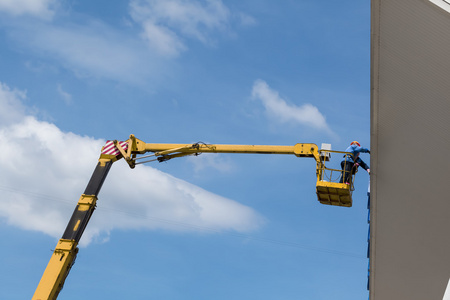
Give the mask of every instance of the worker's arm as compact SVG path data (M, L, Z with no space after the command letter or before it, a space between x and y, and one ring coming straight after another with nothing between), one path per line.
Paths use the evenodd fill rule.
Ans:
M369 164L368 166L363 160L358 157L356 161L356 163L360 166L365 170L369 172L370 170Z
M353 145L354 148L353 149L354 153L370 153L370 150L367 148L362 147L355 145Z

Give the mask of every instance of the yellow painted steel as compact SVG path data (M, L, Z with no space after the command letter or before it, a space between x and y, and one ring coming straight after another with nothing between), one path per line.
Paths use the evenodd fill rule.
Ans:
M292 154L298 157L310 157L316 160L316 174L317 178L316 191L318 199L322 204L350 207L352 203L351 193L352 187L343 183L329 182L324 179L327 171L339 171L326 168L324 160L328 160L327 156L322 154L317 145L309 143L303 143L292 146L246 145L213 145L200 143L190 144L154 144L146 143L130 135L128 142L128 150L124 150L117 141L113 141L120 154L116 156L112 155L101 154L98 166L103 167L124 157L131 168L135 167L138 154L144 154L148 152L153 152L152 156L156 157L156 160L162 161L177 157L202 153L236 153L269 154ZM82 230L76 240L60 239L46 268L32 300L52 300L56 299L75 260L78 251L77 242L81 236ZM87 195L83 194L78 201L76 212L87 212L95 209L97 199L96 195ZM75 219L69 229L76 233L82 225L86 226L89 220Z
M60 239L46 268L43 274L33 297L32 300L52 300L57 299L57 297L64 284L66 278L74 262L78 252L77 243L75 240ZM83 194L78 201L77 208L78 211L86 211L88 210L96 205L97 197L93 195L85 195ZM73 231L77 231L81 221L80 219L74 224Z
M149 152L153 152L157 155L169 154L175 152L187 153L191 154L196 153L244 153L279 154L294 154L298 156L311 156L318 155L318 147L314 144L298 144L294 146L282 146L260 145L236 145L214 144L204 144L200 143L190 144L167 144L145 143L131 135L128 141L131 153L136 153L143 154Z
M327 155L321 155L317 145L309 143L300 143L293 146L244 145L199 144L201 143L191 144L149 144L137 139L132 134L128 140L129 146L129 150L134 153L142 153L153 152L155 157L161 157L161 161L173 158L200 153L238 153L281 154L293 154L299 157L313 157L316 161L316 174L317 178L316 189L317 196L320 203L324 204L348 207L352 207L352 186L343 183L327 182L324 177L327 170L332 170L326 168L324 159ZM135 162L134 162L129 155L126 159L132 168ZM345 152L323 150L323 152L344 153ZM123 149L119 148L123 156L127 155Z
M254 153L277 154L294 154L294 146L276 146L254 145L222 145L214 144L216 145L202 144L146 144L145 146L146 152L155 152L156 155L163 155L172 153L176 152L193 154L194 153Z
M349 184L341 183L329 182L318 180L316 184L316 191L319 202L323 204L347 207L352 207L352 192Z
M81 211L86 211L96 206L97 197L94 195L87 195L83 194L80 198L78 202L78 210Z
M64 284L65 280L76 257L78 250L76 241L60 239L58 242L53 254L46 268L33 297L32 300L52 300L56 299Z
M317 145L309 143L300 143L293 146L244 145L202 144L201 143L191 144L150 144L137 139L132 135L130 135L128 153L121 149L119 143L115 143L120 151L132 168L134 167L135 161L131 158L130 153L136 153L143 154L149 152L153 152L155 157L160 157L160 161L166 160L177 157L201 153L238 153L281 154L293 154L299 157L313 157L316 161L316 174L317 178L316 189L317 196L320 203L324 204L348 207L352 207L352 186L343 183L329 182L325 180L324 176L327 171L339 171L326 168L324 158L329 156L320 154L340 153L345 154L345 152L326 150L319 151Z
M349 174L350 182L349 184L339 182L343 175L344 171L340 169L335 169L327 167L325 162L321 159L321 163L317 163L317 173L316 192L318 200L321 204L348 207L352 207L352 195L354 178L354 174ZM346 162L347 154L351 154L346 152L326 150L321 150L322 156L320 157L326 156L331 153L338 154L338 158L343 157L345 164ZM333 177L333 173L339 175Z

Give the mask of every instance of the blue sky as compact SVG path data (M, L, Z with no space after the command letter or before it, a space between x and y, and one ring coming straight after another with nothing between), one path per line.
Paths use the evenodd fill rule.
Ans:
M126 140L131 133L147 143L187 143L293 145L297 143L331 143L334 150L344 150L353 139L370 146L370 1L210 1L157 0L102 1L0 0L0 133L3 151L0 161L0 237L3 242L1 252L0 299L24 299L31 298L50 257L95 166L102 146L109 139ZM315 195L315 164L313 159L279 155L204 154L163 163L142 165L131 171L123 160L115 163L101 191L97 208L82 239L77 259L59 299L363 299L367 297L367 172L358 173L352 209L319 205Z

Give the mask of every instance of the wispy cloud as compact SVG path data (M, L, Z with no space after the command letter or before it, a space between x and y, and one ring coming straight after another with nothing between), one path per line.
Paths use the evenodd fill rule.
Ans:
M146 49L145 45L138 39L129 38L126 34L116 30L105 24L91 19L85 25L77 25L69 24L57 26L45 23L34 22L21 24L15 22L10 28L12 38L23 47L32 50L36 55L49 61L55 61L60 65L74 72L79 78L99 78L108 79L135 84L140 84L157 72L151 70L159 70L160 74L164 72L160 65L164 63Z
M166 76L173 66L172 59L188 49L188 42L193 40L208 45L213 45L218 39L218 33L232 34L232 24L247 26L255 23L252 17L240 12L232 12L219 0L196 1L176 0L130 0L128 15L126 11L123 18L132 17L128 29L121 24L108 24L90 16L67 12L64 18L51 17L63 14L61 6L56 10L57 2L53 0L0 0L0 12L6 12L12 17L4 20L0 19L0 26L4 28L10 38L22 48L28 50L32 57L36 57L45 62L52 62L71 71L81 78L97 78L113 80L135 85L147 86L149 82L157 82ZM15 18L23 15L38 17L36 18ZM138 23L138 30L133 27ZM76 19L76 23L71 22Z
M168 56L176 56L188 48L183 40L188 39L197 40L204 44L210 45L215 43L214 35L218 32L229 32L231 25L232 17L235 13L243 25L255 24L254 19L249 16L239 12L233 13L219 0L196 1L178 0L132 0L130 4L130 13L134 21L141 23L143 30L143 37L148 43L150 47L158 51L160 54Z
M2 143L2 154L0 158L0 195L3 199L0 203L0 217L10 225L25 229L43 232L56 238L61 236L78 198L84 189L97 162L100 150L105 141L62 131L53 124L41 121L27 114L22 102L25 97L24 93L0 84L0 139ZM256 229L264 222L262 217L252 209L229 199L217 195L148 166L140 166L133 170L129 169L125 163L119 161L114 165L99 197L99 207L85 233L82 242L87 244L96 238L104 239L113 229L160 229L184 231L209 231L232 230L244 232ZM9 115L7 119L2 118Z
M62 88L61 84L58 84L57 89L57 91L65 103L67 105L73 104L72 103L72 95L67 92Z
M55 5L56 0L0 0L0 11L2 11L15 16L29 15L43 19L51 19L54 14L54 10L53 9Z
M217 154L212 153L205 155L200 155L196 157L188 157L188 161L193 164L195 173L196 172L204 171L206 169L213 169L217 170L221 172L229 172L235 168L232 161L228 160L225 156Z
M265 108L267 115L276 122L283 123L291 123L304 125L331 133L329 127L326 122L326 118L322 114L317 107L313 106L312 104L306 103L300 106L289 104L285 100L281 98L278 92L270 88L266 82L262 80L256 80L252 89L252 97L255 99L260 100Z
M142 35L143 39L147 41L150 48L157 52L159 54L172 57L177 55L187 49L177 34L168 28L154 24L152 21L143 21L142 26L144 31Z

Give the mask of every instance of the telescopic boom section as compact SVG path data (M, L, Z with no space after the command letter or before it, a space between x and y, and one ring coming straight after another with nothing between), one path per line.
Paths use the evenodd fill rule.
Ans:
M292 146L257 145L237 145L215 144L196 143L192 144L160 144L146 143L137 139L132 134L129 140L126 141L127 149L121 149L120 142L115 141L113 142L133 169L135 165L144 162L136 162L138 160L154 156L154 160L163 161L178 157L203 153L225 153L270 154L292 154L301 157L311 157L315 159L317 163L321 163L318 148L316 144L308 143L303 143ZM144 154L153 151L152 155L137 157L136 154Z
M280 146L258 145L231 145L217 144L213 145L207 144L200 144L196 143L191 145L181 144L145 144L147 152L163 153L168 151L175 150L181 152L193 154L194 153L238 153L261 154L295 154L295 146Z
M146 152L156 152L154 153L163 155L165 152L170 153L171 151L180 152L188 154L203 153L237 153L260 154L294 154L298 156L311 157L318 156L318 147L314 144L298 144L294 146L281 146L259 145L236 145L214 144L201 144L197 143L192 145L180 144L145 144Z
M74 211L70 220L62 237L58 242L36 290L32 300L44 300L56 299L64 284L66 278L75 261L78 250L78 244L96 206L97 197L100 191L104 181L112 165L113 160L101 158L98 163L84 192L81 196Z

